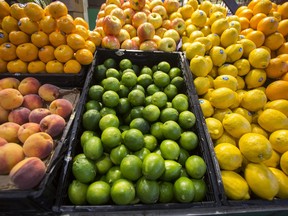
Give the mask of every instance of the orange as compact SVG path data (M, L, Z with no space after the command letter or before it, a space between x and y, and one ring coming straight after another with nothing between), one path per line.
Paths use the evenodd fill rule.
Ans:
M49 34L49 41L51 44L52 45L55 47L57 47L61 45L66 44L66 39L65 34L61 33L63 32L57 31L55 31Z
M27 17L24 17L20 19L18 23L19 29L24 32L28 34L29 35L30 35L39 30L39 24L36 22L31 20Z
M287 2L283 3L284 4L278 6L278 11L281 15L282 20L287 19L288 19L288 2Z
M38 58L38 49L34 44L30 43L25 43L18 46L17 46L16 50L16 54L19 59L23 61L28 62L35 60Z
M36 22L41 20L44 16L44 10L40 5L33 2L28 2L24 8L24 11L28 18L29 17L32 21L36 21Z
M47 34L45 32L41 31L38 31L34 33L31 36L31 42L36 46L39 48L43 47L49 44L49 38Z
M249 39L254 42L257 48L262 46L263 45L265 40L265 36L263 32L256 30L255 30L251 32L246 35L246 38Z
M286 20L281 20L279 23L278 28L278 32L281 33L285 38L288 34L288 19L284 19Z
M283 80L288 82L288 72L287 72L280 78ZM1 62L0 64L1 65ZM1 66L0 67L1 69Z
M250 19L250 27L254 29L255 31L257 28L257 26L260 21L264 18L268 16L267 15L263 13L259 13L255 15Z
M286 54L288 54L288 42L286 42L282 44L277 51L277 55Z
M2 19L6 16L10 15L10 7L8 3L6 1L2 0L0 2L0 19Z
M74 22L75 25L80 25L84 26L88 31L89 27L89 26L87 22L81 17L76 17L73 22Z
M243 5L239 7L238 8L235 13L236 16L237 14L237 17L239 13L245 9L249 8L245 5Z
M24 11L25 4L17 3L13 3L15 4L12 4L10 8L10 12L11 16L18 20L21 18L26 16L25 12Z
M6 73L7 71L7 62L0 58L0 73Z
M57 28L57 24L56 19L55 19L51 16L44 16L39 22L39 26L40 30L41 30L47 34L49 34L56 30Z
M63 63L60 62L56 60L51 60L53 61L49 61L46 65L46 72L49 73L63 73L64 71L64 67Z
M30 42L30 36L22 31L13 31L9 33L9 41L15 45L17 46L21 44Z
M57 1L49 3L48 12L53 18L57 19L63 16L66 16L68 14L68 10L66 6L63 2Z
M86 40L88 39L89 35L89 30L87 30L84 26L80 25L76 25L75 27L75 31L72 33L75 33L81 36Z
M247 8L243 10L238 14L238 17L246 17L249 21L251 19L253 15L253 11L251 9Z
M265 70L266 70L267 77L270 78L275 79L279 78L286 72L288 67L288 63L287 63L279 58L276 57L271 59L268 66Z
M7 16L3 18L2 23L2 29L9 34L12 30L13 31L19 30L18 23L18 22L14 17L10 16Z
M253 31L255 31L251 28L247 28L243 30L240 32L240 35L246 36L247 34Z
M19 59L15 59L17 60L9 61L7 65L7 69L9 73L27 73L27 63Z
M247 5L249 9L253 10L254 6L260 1L258 0L252 0L247 4L249 5Z
M272 101L272 100L283 99L288 99L288 93L287 95L288 89L288 81L282 80L276 80L268 85L266 89L266 94L268 99Z
M38 57L42 62L47 63L50 61L54 60L55 58L54 54L54 50L55 50L53 46L49 45L48 45L46 46L45 46L39 49L38 53Z
M250 24L249 20L245 17L239 17L239 21L241 25L241 30L243 30L249 28Z
M288 54L281 54L277 56L279 58L284 61L288 62Z
M39 73L45 72L46 64L44 62L37 60L36 61L32 61L28 63L28 73L34 73L32 74Z
M90 40L86 40L85 43L85 48L89 50L93 53L96 51L96 47L94 43Z
M267 36L266 37L264 42L264 46L268 47L271 51L276 50L282 46L282 45L285 41L285 39L282 34L278 32L275 32Z
M277 18L271 17L268 17L264 18L259 22L257 26L257 30L261 31L266 35L272 34L273 33L277 31L279 23L276 19Z
M11 61L17 58L16 51L16 46L13 44L8 42L6 43L1 44L0 49L0 59L4 60L5 61Z
M80 49L85 48L85 40L81 35L74 33L70 34L69 34L66 39L67 43L72 49L76 51Z
M281 20L281 14L279 12L275 11L271 12L267 15L269 16L273 16L272 17L276 18L276 19L279 23Z
M260 0L259 2L254 5L253 9L253 13L254 15L258 13L262 13L267 14L271 11L272 7L272 2L269 0Z
M0 29L0 45L6 42L8 42L9 38L8 34L6 33L8 32L3 31L5 30Z
M88 40L90 40L94 43L96 47L100 45L102 40L102 38L99 32L95 31L89 31L89 35Z
M90 50L83 48L85 49L81 49L77 50L76 54L75 55L76 60L81 64L83 65L87 65L91 63L92 63L93 59L93 55Z
M81 70L81 64L76 60L72 59L68 61L64 64L64 73L79 73Z
M57 20L57 26L59 30L67 34L69 34L73 32L76 28L74 23L73 22L73 18L69 17L71 16L65 15L67 16L63 16L58 19Z
M57 47L56 47L54 51L54 55L57 60L62 63L64 63L73 58L74 52L70 46L66 45L61 45Z

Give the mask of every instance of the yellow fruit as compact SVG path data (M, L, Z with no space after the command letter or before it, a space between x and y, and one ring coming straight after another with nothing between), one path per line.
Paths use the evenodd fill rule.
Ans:
M46 68L46 64L44 62L37 60L35 61L33 61L29 62L28 67L28 72L31 73L41 73L45 72Z
M241 44L233 44L229 46L225 49L226 54L227 52L227 57L226 62L232 63L236 61L242 57L243 53L243 45Z
M236 67L237 66L235 66L232 64L226 63L224 64L218 68L218 72L217 70L218 75L230 75L234 77L236 77L238 75L238 71Z
M86 40L87 40L89 36L89 32L88 28L87 30L85 26L81 25L76 25L75 28L76 28L74 32L73 33L77 34L83 37L85 41ZM75 22L74 23L75 25Z
M9 36L4 30L0 29L0 45L6 42L8 42L9 38Z
M265 69L268 65L270 61L271 57L268 51L262 48L257 48L250 52L248 59L250 63L254 68Z
M7 71L7 62L0 58L0 73L6 73Z
M209 15L210 15L216 12L217 11L218 11L222 12L225 16L226 17L228 12L227 8L222 6L221 4L212 4L212 6L209 11Z
M213 107L221 109L229 108L231 105L235 103L236 99L236 93L232 90L229 88L225 87L221 87L221 88L216 89L211 92L209 100Z
M258 89L254 89L247 91L243 96L241 102L241 106L246 109L252 112L258 111L258 110L262 109L265 105L267 101L267 99L266 94L262 91Z
M243 134L250 133L251 131L251 126L248 120L243 116L237 113L226 114L222 122L224 129L231 135L236 138L240 138Z
M0 19L3 19L4 17L9 15L10 13L10 7L8 3L6 1L2 0L0 2Z
M25 5L20 3L15 3L13 4L12 4L10 8L10 12L11 16L18 20L21 18L26 16L25 11L24 13L24 9Z
M275 197L277 197L281 199L287 199L288 197L288 177L284 172L279 169L271 167L269 167L269 168L276 177L278 181L279 185L279 190Z
M90 40L86 40L85 43L85 48L91 51L91 53L94 53L96 51L96 47L94 43L95 42L93 42Z
M282 99L277 99L279 100L269 101L264 107L264 109L269 109L267 108L275 109L282 112L283 113L288 117L288 100Z
M223 48L219 46L214 46L210 49L209 54L212 60L213 64L213 65L218 66L219 66L223 65L226 61L227 55L224 48Z
M252 128L251 132L253 133L257 133L262 135L266 137L267 138L268 138L268 134L261 126L256 123L252 123L251 124L251 128ZM252 116L252 122L253 122L253 114Z
M233 171L241 167L242 163L242 155L239 149L235 146L229 143L220 143L214 147L215 154L218 161L219 165L222 170L228 170Z
M9 61L7 65L7 69L9 73L27 73L27 63L19 59L15 59L17 60Z
M71 33L73 34L69 34L66 38L67 44L68 45L75 51L77 51L77 50L85 48L85 39L80 35L75 33Z
M16 51L16 46L14 44L7 42L8 43L4 43L0 45L0 59L2 59L4 61L9 61L13 60L17 58Z
M238 107L232 110L234 114L235 113L236 113L240 114L246 118L249 122L250 123L252 123L252 113L246 109L241 107Z
M245 76L250 70L250 64L248 60L244 58L240 59L234 62L233 65L237 68L238 74L238 76Z
M192 42L190 43L194 42L195 39L200 37L204 37L204 33L199 30L196 30L192 32L191 33L189 36L189 42Z
M196 38L193 42L198 42L202 43L205 47L205 52L209 51L212 47L212 43L210 39L206 37L200 37Z
M39 26L40 30L41 30L47 34L49 34L56 30L57 26L57 23L55 19L51 16L44 16L39 22Z
M209 18L209 24L211 25L217 20L221 18L225 18L225 16L222 12L218 11L217 11L213 13L212 13L210 17Z
M204 56L205 54L205 45L199 42L192 42L186 49L185 53L187 58L187 59L191 60L193 58L197 55L198 56Z
M285 174L288 175L288 151L284 153L283 153L280 158L280 167Z
M61 45L57 47L54 51L54 55L57 60L62 63L66 63L69 60L73 58L74 53L73 49L70 46L66 45Z
M267 77L265 70L261 69L252 69L246 74L245 78L245 82L248 89L251 89L263 86L266 81Z
M1 24L2 28L5 32L9 34L10 32L19 30L18 23L18 19L17 21L14 17L10 16L5 16L2 21Z
M216 146L221 143L229 143L235 146L237 146L236 139L229 134L225 131L224 131L221 137L220 137L216 140L214 142L214 146Z
M75 25L73 21L73 18L67 15L65 16L63 16L58 19L57 20L57 26L59 30L67 34L73 33L72 32L76 29Z
M212 117L217 119L222 122L223 119L226 114L232 113L232 110L228 108L224 109L220 109L216 108L214 109L214 113Z
M24 43L28 43L30 40L30 36L22 31L13 31L9 33L9 38L10 42L17 46Z
M19 45L16 49L16 53L17 57L23 61L28 62L35 60L38 58L38 49L34 44L30 43L26 43Z
M285 40L284 36L280 33L279 32L275 32L271 34L266 37L263 45L267 47L271 50L276 50L281 47L281 46L285 41Z
M72 59L68 61L64 64L64 73L71 73L75 74L80 72L81 70L81 64L77 61L73 59Z
M265 109L263 112L262 111L258 117L258 124L267 131L272 133L273 132L277 130L285 129L286 131L288 128L288 119L286 116L286 115L279 111L274 109Z
M53 31L53 32L49 34L49 40L52 46L56 47L55 48L61 45L66 44L66 37L64 33L57 31Z
M229 27L232 28L236 29L236 30L238 34L238 37L241 31L241 25L239 21L233 21L235 20L229 22Z
M33 2L28 2L24 8L24 11L28 18L29 18L33 21L37 21L36 22L41 20L44 16L44 10L40 5Z
M206 14L209 15L211 8L212 10L213 4L209 1L205 1L201 2L201 4L199 5L199 9L205 11Z
M271 200L276 196L279 191L279 184L277 179L271 170L263 164L259 163L249 163L246 167L244 173L244 177L253 193L254 193L258 196L263 199Z
M74 18L74 23L77 27L77 25L81 25L87 29L88 31L89 27L89 26L87 22L81 17L78 17Z
M218 34L214 33L211 33L206 36L206 37L210 39L212 43L212 47L215 46L219 46L220 44L220 38Z
M222 135L224 131L222 123L217 119L210 117L208 118L205 119L205 120L207 127L209 133L212 139L217 139L222 136Z
M236 76L236 77L238 84L238 89L236 90L241 90L245 88L246 87L244 79L240 76Z
M221 35L225 30L229 28L229 23L227 19L225 18L221 18L219 19L214 22L213 23L211 26L211 32L213 33L217 33L215 34Z
M265 35L266 36L271 34L277 31L279 24L279 23L275 17L268 16L268 17L263 18L258 24L257 26L257 30L263 32Z
M63 73L64 71L64 67L63 63L60 62L56 60L51 60L53 61L49 61L46 65L46 72L49 73Z
M262 163L268 167L274 167L274 168L278 167L278 166L280 162L280 157L279 153L277 153L274 149L272 152L272 156L268 159L262 162Z
M68 14L68 10L66 6L63 2L57 1L50 3L48 8L48 12L53 18L57 19Z
M253 13L254 15L260 13L268 14L271 11L272 7L272 2L269 0L262 0L258 1L254 6L253 9Z
M234 76L228 75L220 75L218 76L214 79L213 84L215 89L222 87L226 87L232 89L230 90L236 91L238 87L238 83L236 78Z
M251 40L247 38L243 38L245 39L242 39L236 42L242 44L243 46L243 57L248 58L249 55L252 50L256 49L256 47L255 43Z
M193 75L198 76L207 76L210 71L209 70L209 63L207 59L203 56L199 56L197 55L191 59L190 62L190 69ZM204 45L200 43L203 47ZM199 43L198 41L197 43Z
M221 171L221 175L223 183L225 194L229 199L236 200L246 200L250 199L249 191L249 187L246 181L242 176L237 173L233 171L223 171L225 170Z
M49 44L49 38L47 34L45 32L41 31L38 31L34 33L31 36L31 42L36 46L39 48L43 47Z
M239 35L237 30L234 28L229 28L227 29L222 33L220 38L220 42L222 46L223 47L225 48L237 42L238 38Z
M251 32L247 33L246 38L247 39L251 40L255 45L257 48L261 47L264 43L265 39L265 36L263 32L256 30L252 30Z
M283 99L288 99L288 94L286 94L288 89L288 81L282 80L278 80L271 82L266 88L266 94L268 99L272 101L274 100Z
M284 152L288 151L288 130L277 130L270 134L269 139L269 140L271 144L273 149L281 154L286 153Z
M33 21L31 20L27 17L22 17L18 22L19 29L29 35L31 35L35 32L39 30L39 26L38 22Z
M213 107L209 101L203 98L200 98L199 101L200 107L202 111L204 117L206 118L212 116L214 112L214 108Z
M94 57L93 56L93 55L90 50L83 48L85 49L80 49L76 51L75 57L78 62L83 65L88 65L92 63Z
M197 9L197 10L194 11L191 16L192 24L198 27L202 27L206 24L207 18L207 17L206 13L202 10Z
M196 91L198 95L202 95L206 93L211 86L210 85L210 81L208 77L196 77L194 80L194 84Z

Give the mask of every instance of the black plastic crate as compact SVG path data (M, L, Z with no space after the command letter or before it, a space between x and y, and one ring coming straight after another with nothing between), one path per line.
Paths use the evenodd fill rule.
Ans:
M213 159L211 153L211 148L213 151L213 146L205 134L204 119L201 115L200 111L200 107L197 94L193 84L193 78L183 53L179 52L166 53L162 52L149 52L137 51L115 50L98 49L96 52L96 58L95 67L103 63L108 58L114 58L118 63L122 59L127 58L131 60L133 64L140 66L152 66L159 63L161 61L166 61L170 63L171 67L180 67L185 83L183 87L183 92L189 97L189 110L195 114L197 120L193 130L198 134L199 144L195 152L203 158L207 165L207 171L204 178L208 188L208 191L205 198L202 202L182 203L150 204L152 205L142 204L129 205L121 206L112 204L102 205L75 205L70 202L67 193L68 187L73 177L71 170L72 170L72 158L78 153L82 152L80 142L80 136L83 131L82 122L82 116L85 111L85 104L87 99L89 87L92 85L97 83L97 73L88 73L80 101L81 106L77 111L73 125L69 146L68 153L65 158L65 163L62 172L57 193L57 199L52 211L61 213L74 212L120 212L128 211L132 213L134 211L147 211L168 210L183 210L188 209L190 213L201 211L208 211L220 205L222 195L219 186L219 168L214 165Z

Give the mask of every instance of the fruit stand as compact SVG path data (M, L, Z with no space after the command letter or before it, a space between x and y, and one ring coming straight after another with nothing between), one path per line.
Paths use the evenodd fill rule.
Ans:
M65 1L45 1L13 3L0 0L0 215L95 215L99 214L204 215L288 215L288 56L288 2L265 0L238 1L118 0L105 0L99 7L94 29L90 29L86 20L74 13L81 7L67 7Z

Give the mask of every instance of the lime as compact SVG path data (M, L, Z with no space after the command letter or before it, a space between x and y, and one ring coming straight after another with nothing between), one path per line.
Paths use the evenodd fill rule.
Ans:
M145 95L142 91L138 89L135 89L131 91L130 92L128 95L128 100L132 106L139 106L144 104L145 102Z
M198 202L203 201L205 197L208 190L207 186L204 180L205 179L192 179L192 181L194 185L195 191L195 195L193 201Z
M181 168L180 177L184 176L189 178L189 176L185 168L181 167L183 168Z
M142 173L145 177L147 179L151 180L155 180L157 179L164 173L165 169L165 162L162 156L156 153L150 153L150 154L146 156L143 160L142 167Z
M106 59L105 60L103 63L104 65L107 69L110 68L116 68L117 67L117 63L115 59L111 58L108 58Z
M108 107L102 107L101 111L100 109L100 113L101 117L102 117L108 114L112 114L116 115L116 111L112 108Z
M160 116L160 110L156 105L150 104L151 105L147 105L142 111L142 114L143 118L150 122L155 122Z
M85 107L86 111L92 109L96 109L94 110L100 111L101 107L101 103L99 101L93 100L89 100L89 101L85 103Z
M121 83L119 89L117 93L118 93L119 97L124 98L128 97L129 92L129 88L122 84Z
M135 72L137 74L141 73L140 72L140 67L138 65L134 64L133 63L132 68Z
M129 88L130 87L132 87L136 85L137 81L137 77L135 73L133 72L127 72L123 74L121 78L121 83L125 86Z
M168 99L172 100L178 93L178 90L176 86L172 84L168 84L164 89L164 93L167 95Z
M134 155L126 155L122 160L120 166L120 170L124 178L129 179L127 180L135 181L139 179L142 175L142 160L138 157Z
M137 107L133 107L131 110L130 115L131 119L140 118L142 117L142 112L144 108L143 106L135 106Z
M144 137L144 147L151 151L155 151L154 150L157 146L158 145L157 140L153 135L149 134L145 134Z
M127 148L132 151L137 151L144 147L144 137L141 131L137 129L132 128L128 130L127 130L124 136L124 143Z
M154 82L153 81L153 80L151 75L147 74L142 74L138 76L137 81L138 84L145 88Z
M172 100L172 104L173 108L174 108L180 112L188 110L189 105L188 101L189 100L180 94L176 95Z
M121 133L119 129L115 127L109 127L105 129L104 129L101 135L101 140L103 144L104 147L109 149L109 148L111 149L119 145L120 145L121 141Z
M96 132L94 131L85 130L81 135L80 140L81 145L83 148L84 143L91 137L96 135Z
M116 181L115 181L112 186L111 188L111 192L110 194L112 199L115 204L120 205L127 205L131 203L134 200L135 196L135 189L132 182L129 181L125 179L120 179Z
M69 200L70 200L72 204L77 205L82 205L86 203L86 194L88 187L88 185L80 182L81 181L75 180L73 180L69 185L68 190L68 194Z
M185 163L187 159L188 159L190 155L188 151L180 147L180 152L177 162L178 162L183 166L185 166Z
M80 158L86 158L85 154L84 153L80 153L74 156L72 161L74 162L75 161Z
M162 72L168 73L169 72L171 67L169 63L166 61L162 61L158 63L157 68L159 71L164 71Z
M95 131L98 129L98 126L101 116L99 112L99 111L93 109L85 111L82 117L82 124L83 126L86 130Z
M95 160L99 159L102 156L103 152L103 148L102 143L100 138L96 136L92 136L85 142L83 147L83 151L85 155L88 159Z
M153 72L156 72L158 69L158 65L153 65L151 69L152 69Z
M131 108L130 103L128 100L128 98L121 98L120 97L119 102L116 108L116 109L119 114L124 114L129 112Z
M173 102L168 101L166 104L165 108L173 108L172 103Z
M110 77L103 79L101 83L104 89L104 90L108 91L106 90L111 90L116 92L117 91L120 89L120 82L117 78L113 77Z
M172 201L174 197L173 188L173 184L171 182L167 182L164 181L160 182L159 187L159 192L160 190L159 197L159 202L162 203L167 203L172 202Z
M165 170L163 174L160 178L161 180L166 181L172 181L180 177L182 165L177 162L173 160L165 160Z
M187 110L180 112L178 122L181 128L186 129L192 128L195 124L196 122L196 118L193 112L189 111L190 110Z
M125 145L122 144L112 149L110 153L110 158L112 162L116 165L120 165L121 162L124 157L129 154L129 151Z
M176 77L179 76L181 76L181 69L177 67L173 67L169 70L168 75L169 75L171 80Z
M110 127L114 127L118 128L119 126L119 121L118 117L114 114L108 114L104 116L100 119L99 124L99 126L102 131L107 128Z
M111 185L116 181L119 179L122 179L123 177L119 166L114 166L110 168L106 174L106 182L110 184Z
M151 68L147 66L145 66L140 70L140 74L147 74L151 76L152 76L153 72Z
M145 99L145 104L146 106L152 104L152 96L150 95L148 96L146 96Z
M134 118L130 123L130 128L134 128L139 130L143 133L141 134L147 134L150 130L150 125L148 121L143 118Z
M154 84L161 88L162 87L164 87L168 85L169 83L170 85L170 78L168 74L164 72L160 71L156 71L155 73L154 71L153 78Z
M104 174L113 166L113 164L108 154L106 153L104 153L96 162L95 164L97 172L98 173L103 175Z
M132 64L131 60L124 58L126 59L122 59L119 63L119 66L122 71L126 69L132 68Z
M160 148L161 154L164 159L171 160L177 160L179 156L180 152L180 148L178 144L173 140L163 140L160 145Z
M180 138L181 134L181 128L177 122L170 120L165 122L164 121L162 128L162 132L165 138L167 139L176 140Z
M103 181L98 181L91 183L88 188L86 198L88 203L92 205L98 205L105 204L109 201L110 197L110 185L107 183Z
M155 203L158 201L160 192L158 182L154 180L149 180L144 177L142 177L137 181L136 186L136 194L142 203L149 204Z
M82 183L89 183L93 181L95 179L96 175L96 170L95 166L91 161L86 158L79 158L73 162L72 167L72 172L76 180L80 181Z
M153 123L150 127L150 131L151 135L152 135L158 139L161 140L164 138L162 131L162 129L163 123L161 122L157 122Z
M182 89L184 84L185 84L183 77L179 76L174 77L171 81L170 84L172 84L176 86L178 90L181 90Z
M164 92L160 91L159 92L155 92L152 96L152 104L156 105L157 107L161 108L165 106L168 100L167 96Z
M175 181L173 189L174 189L174 195L177 201L183 203L187 203L193 201L195 194L195 189L192 180L186 177L180 177Z
M165 109L161 110L160 117L161 122L163 122L163 123L170 120L175 121L179 120L178 119L178 115L179 115L178 111L174 108L163 108Z
M106 78L111 77L117 78L119 80L121 76L120 77L120 73L117 69L113 68L109 68L108 70L107 68L105 75L106 73Z
M153 84L149 84L151 85L147 86L146 91L148 95L152 95L156 92L160 91L160 89L157 85Z
M126 69L122 71L122 75L128 72L131 72L136 74L134 70L131 68L127 68L129 69Z
M106 77L106 71L107 69L104 64L102 64L95 66L95 69L94 70L97 78L95 78L99 81L100 81Z
M95 100L99 101L100 100L102 95L104 91L104 88L100 85L94 84L96 85L93 85L89 88L88 93L89 98Z
M143 162L143 160L147 155L151 153L150 150L144 147L138 151L134 152L134 155L141 159Z
M190 151L196 149L198 145L198 138L197 134L196 134L192 131L186 131L182 133L180 137L179 142L180 146L188 151Z
M197 179L201 179L204 175L206 172L207 167L205 162L202 157L201 157L197 155L192 155L187 159L185 163L185 167L187 171L187 172L191 178Z
M116 107L118 105L119 101L119 96L115 91L109 90L107 91L105 91L102 96L102 101L105 106L112 108L112 107Z
M137 84L131 89L133 90L137 90L137 89L141 91L145 94L145 88L142 86L138 84Z

